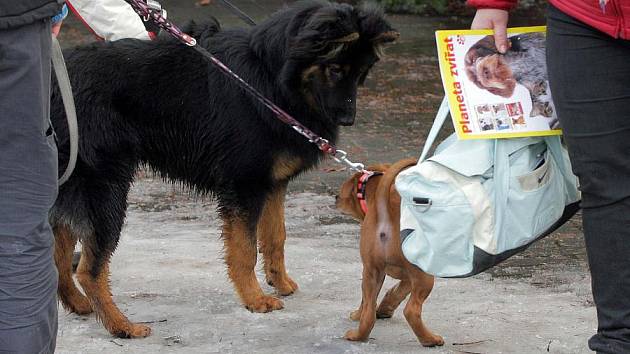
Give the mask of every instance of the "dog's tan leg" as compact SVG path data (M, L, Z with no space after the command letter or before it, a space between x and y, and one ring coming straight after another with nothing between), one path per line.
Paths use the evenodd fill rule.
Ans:
M264 267L267 283L275 287L280 295L286 296L291 294L299 287L288 275L286 271L284 259L284 247L286 236L284 214L284 204L286 189L286 183L282 186L277 188L268 198L265 204L257 226L257 236L262 254L264 258Z
M110 255L108 255L98 263L92 250L84 245L82 249L82 254L76 274L78 279L86 294L95 312L97 317L103 324L106 329L114 336L122 338L128 338L147 337L151 332L150 327L140 324L134 324L127 319L117 307L113 301L109 284L109 267Z
M364 265L362 284L362 301L359 328L356 330L348 330L343 338L353 341L367 341L376 320L376 303L378 294L380 291L384 281L385 275L384 271L380 269L371 267L369 268Z
M55 242L55 250L54 257L59 276L58 280L58 293L59 299L66 310L82 315L89 314L92 310L89 300L79 291L74 282L72 271L72 262L74 249L78 239L72 233L68 227L64 226L58 226L54 228Z
M444 341L442 337L431 332L424 324L421 317L422 311L422 306L424 302L429 295L434 285L434 277L427 274L419 270L415 270L410 274L411 282L411 296L404 309L404 315L407 321L422 345L427 347L444 345Z
M398 307L403 300L408 296L411 291L411 282L407 279L402 280L396 285L390 289L388 291L381 301L381 302L376 311L376 318L391 318L394 312Z
M380 319L391 318L394 312L400 304L409 294L411 290L411 284L409 280L405 279L389 289L381 301L376 311L376 318ZM353 311L350 315L350 320L357 321L361 319L362 303L357 310Z
M253 227L249 227L246 219L238 217L224 217L223 236L225 247L225 259L228 269L228 274L235 287L238 294L242 302L247 309L253 312L268 312L283 308L283 302L275 297L269 296L264 294L256 278L255 269L257 258L256 240Z

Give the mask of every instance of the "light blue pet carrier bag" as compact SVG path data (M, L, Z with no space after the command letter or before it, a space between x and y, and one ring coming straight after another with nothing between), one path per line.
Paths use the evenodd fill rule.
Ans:
M579 207L580 195L578 191L577 178L573 175L567 153L558 136L502 139L458 140L454 133L438 146L433 156L425 158L449 113L446 98L442 104L424 147L418 164L400 173L396 180L396 188L401 196L401 234L403 255L412 263L427 273L440 277L466 277L482 272L526 248L533 242L551 233L575 214Z

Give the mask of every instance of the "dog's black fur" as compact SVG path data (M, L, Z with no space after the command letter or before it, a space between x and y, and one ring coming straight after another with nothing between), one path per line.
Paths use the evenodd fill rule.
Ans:
M117 245L126 212L128 191L139 166L145 164L168 180L181 182L197 192L216 196L224 223L227 256L236 251L237 257L251 257L250 247L256 247L256 227L265 204L274 193L283 193L288 180L316 165L323 155L318 149L286 125L193 50L174 40L166 38L150 42L131 40L97 43L67 51L66 57L79 117L80 144L78 164L70 180L61 188L50 218L57 240L56 262L60 271L60 297L65 307L79 313L90 312L81 308L84 298L74 293L73 285L64 280L67 255L63 248L82 240L84 252L77 274L91 306L112 334L123 337L148 336L149 330L130 323L115 307L108 296L106 285L108 262ZM339 125L352 125L355 115L357 86L378 59L380 45L398 37L378 10L310 1L282 10L252 29L221 30L216 20L203 24L192 24L184 29L246 81L319 135L333 142L337 139ZM52 92L51 118L59 140L60 166L67 164L68 144L65 115L57 87ZM282 305L260 305L261 295L249 296L246 282L240 284L239 272L247 272L227 258L229 274L246 306L255 311L270 311ZM242 221L245 228L243 236L237 232L234 220ZM247 247L247 253L240 253L234 247ZM275 276L273 268L267 276Z

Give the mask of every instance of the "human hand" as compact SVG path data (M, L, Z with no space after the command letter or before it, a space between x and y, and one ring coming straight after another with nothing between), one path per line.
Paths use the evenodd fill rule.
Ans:
M59 13L51 19L51 31L53 35L53 36L57 37L60 31L62 23L65 18L68 14L68 10L67 5L64 4L60 13Z
M63 21L60 21L52 25L51 30L53 36L57 37L59 34L61 28L62 22Z
M495 46L500 53L505 53L509 47L507 37L507 26L509 15L508 11L499 9L478 9L472 22L471 29L494 29L494 34Z

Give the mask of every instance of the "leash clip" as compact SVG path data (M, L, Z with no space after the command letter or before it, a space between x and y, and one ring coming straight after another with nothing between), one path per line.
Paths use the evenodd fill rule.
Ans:
M355 163L347 158L347 152L336 148L326 139L321 137L317 137L314 139L309 139L310 143L315 143L322 152L329 154L337 163L343 164L347 166L352 170L358 172L366 172L364 164L360 163ZM302 131L297 129L299 128L294 126L294 129L298 130L298 133Z
M365 172L365 168L364 164L360 163L355 163L348 159L347 157L347 153L346 151L337 149L334 154L331 154L331 156L335 161L339 163L344 164L350 168L352 170L359 172Z

